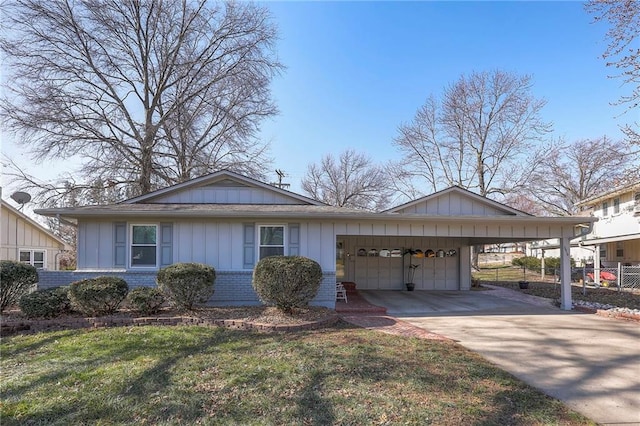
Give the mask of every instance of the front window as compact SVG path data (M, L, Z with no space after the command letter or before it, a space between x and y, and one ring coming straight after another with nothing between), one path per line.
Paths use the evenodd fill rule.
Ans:
M602 246L601 244L599 251L601 261L602 259L606 259L607 253L606 246L604 243ZM597 267L597 265L594 266Z
M614 214L618 214L620 211L620 200L619 198L615 198L613 201L613 212Z
M259 259L261 259L270 256L284 255L285 253L284 246L285 248L285 227L282 225L264 225L259 227Z
M603 217L609 216L608 215L608 202L603 202L602 207L602 211Z
M131 225L131 267L155 267L157 264L157 225Z
M616 245L616 257L619 258L623 258L624 256L624 243L622 242L617 242Z
M41 250L20 250L19 255L19 261L22 263L29 264L33 266L38 269L44 269L45 265L45 251Z

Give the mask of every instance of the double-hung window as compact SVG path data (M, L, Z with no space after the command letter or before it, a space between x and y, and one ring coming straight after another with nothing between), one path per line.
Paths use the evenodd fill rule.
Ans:
M131 228L130 263L131 267L157 267L157 240L158 226L154 225L140 224L141 225L133 224Z
M620 212L620 199L618 198L614 198L613 203L613 214L619 214Z
M21 263L29 264L33 266L38 269L43 269L45 266L45 250L31 250L21 249L19 252L19 259Z
M285 255L285 225L259 225L259 260L268 256Z
M608 202L603 202L602 205L602 215L603 217L607 217L608 215Z

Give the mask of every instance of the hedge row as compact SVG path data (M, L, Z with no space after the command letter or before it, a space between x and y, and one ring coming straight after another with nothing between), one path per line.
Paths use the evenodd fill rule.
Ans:
M207 302L214 293L215 271L211 266L197 263L178 263L159 270L156 279L158 288L140 287L129 292L127 281L118 277L104 276L76 281L65 287L28 292L38 280L37 271L32 266L10 261L3 261L0 285L0 310L18 303L25 316L32 318L50 318L67 313L74 309L88 316L112 315L126 299L130 308L144 314L156 313L166 301L180 309L192 309L195 305ZM254 269L253 286L261 301L266 304L275 306L286 312L305 306L316 296L322 279L322 270L317 262L302 256L274 256L261 259Z

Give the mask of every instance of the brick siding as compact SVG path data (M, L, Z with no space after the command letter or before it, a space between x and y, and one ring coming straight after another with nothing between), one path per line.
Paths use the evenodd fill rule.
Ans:
M255 306L261 304L251 284L252 280L252 271L216 271L215 291L208 304L212 306ZM61 271L39 270L39 278L38 289L44 289L67 285L75 281L107 275L121 277L128 283L130 289L141 286L155 287L156 271ZM335 309L335 288L336 278L334 273L325 273L317 295L310 304L314 306L320 306Z

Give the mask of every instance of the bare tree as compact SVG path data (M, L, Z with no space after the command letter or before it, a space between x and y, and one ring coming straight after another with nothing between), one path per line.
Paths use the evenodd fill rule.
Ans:
M640 171L638 167L640 160L638 153L633 151L626 142L615 142L605 136L597 139L581 140L571 143L559 142L549 147L532 177L530 184L526 191L525 196L537 202L547 213L555 215L569 215L577 213L575 204L587 198L598 194L630 181L640 179Z
M158 188L226 167L262 179L265 164L269 164L266 145L256 140L261 120L278 112L270 98L269 81L283 69L272 50L277 33L266 8L245 2L211 3L206 1L102 0L15 0L3 4L5 32L0 44L6 59L5 95L0 101L0 111L6 127L34 152L34 160L65 159L78 154L84 160L80 177L86 182L78 187L94 187L97 180L121 187L130 195L145 193Z
M456 185L475 191L484 196L505 195L526 182L534 165L523 166L537 156L532 155L535 142L539 141L550 129L550 125L541 120L540 113L546 101L536 99L530 94L531 76L520 76L500 71L473 73L467 77L463 76L455 83L447 87L440 98L431 95L423 106L419 108L413 120L399 126L399 134L393 143L402 151L405 176L411 179L411 184L433 191Z
M302 179L302 188L304 192L313 198L331 205L369 210L382 210L388 205L390 193L388 176L385 172L384 168L373 164L370 158L365 155L350 149L340 154L337 160L330 154L323 157L320 163L309 165L306 176Z
M609 24L609 28L606 34L608 45L603 55L607 66L615 68L618 72L611 77L622 79L623 83L631 88L631 93L623 95L618 99L617 104L623 104L628 106L629 110L637 110L640 106L640 3L636 0L588 0L585 5L586 10L593 15L596 22L605 22ZM636 144L640 144L640 125L637 121L632 124L625 126L623 130L630 141Z

